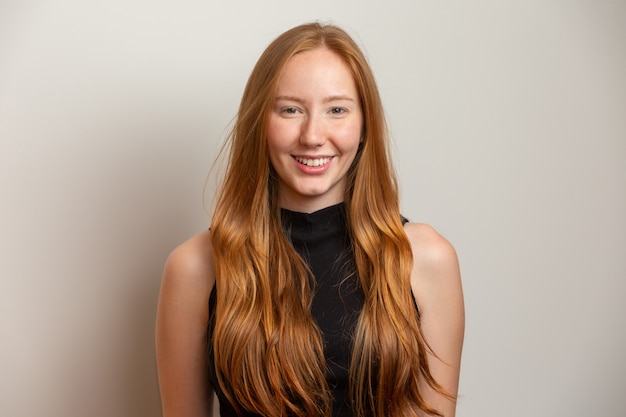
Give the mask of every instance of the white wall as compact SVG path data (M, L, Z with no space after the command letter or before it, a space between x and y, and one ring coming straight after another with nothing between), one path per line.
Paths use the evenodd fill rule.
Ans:
M279 33L296 24L315 19L331 20L349 29L364 47L375 69L392 128L405 216L434 225L456 245L462 265L467 307L467 329L458 416L622 416L626 407L626 334L624 330L626 278L626 3L618 1L391 1L243 2L114 0L98 2L29 0L0 3L0 415L13 417L154 416L160 413L154 358L153 323L161 269L168 252L188 236L206 228L210 219L201 206L204 180L235 110L248 73L264 46Z

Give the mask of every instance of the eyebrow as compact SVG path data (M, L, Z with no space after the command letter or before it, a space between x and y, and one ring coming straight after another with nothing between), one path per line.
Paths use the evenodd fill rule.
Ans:
M348 101L355 102L355 99L347 95L332 95L324 98L323 102L326 103L334 101L341 101L345 100ZM280 95L275 98L276 101L280 100L291 101L301 103L305 101L300 98L295 96L284 95Z

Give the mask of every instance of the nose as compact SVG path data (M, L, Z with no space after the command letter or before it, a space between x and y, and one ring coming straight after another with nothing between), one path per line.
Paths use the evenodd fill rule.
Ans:
M300 143L305 146L313 148L318 147L324 144L325 140L325 129L323 125L323 121L318 117L314 115L309 115L303 123L300 138Z

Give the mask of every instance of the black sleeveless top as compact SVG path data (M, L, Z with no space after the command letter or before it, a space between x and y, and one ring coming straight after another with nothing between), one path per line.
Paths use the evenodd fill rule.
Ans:
M295 249L309 265L313 273L316 284L311 313L321 332L324 345L324 353L327 365L327 380L333 394L332 416L337 417L353 416L349 403L349 368L353 343L352 337L364 299L363 292L356 276L346 218L344 202L308 214L281 209L283 227ZM215 390L219 400L221 417L233 417L238 415L221 390L216 377L212 344L212 338L214 327L216 292L212 290L209 302L209 322L207 335L208 369L209 380ZM255 416L255 414L244 414L244 416Z

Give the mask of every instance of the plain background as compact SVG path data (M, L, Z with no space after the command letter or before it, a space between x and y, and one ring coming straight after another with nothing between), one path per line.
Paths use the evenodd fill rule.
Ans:
M444 1L157 1L137 0L81 1L3 1L0 11L0 415L15 417L127 417L160 415L153 342L154 318L162 267L168 252L188 237L208 227L210 217L203 207L204 182L235 112L247 77L263 48L283 30L309 20L331 21L345 27L362 44L375 72L392 130L394 155L401 184L403 213L413 220L432 224L456 246L461 262L466 300L467 323L458 415L465 417L570 416L619 417L626 408L626 330L626 215L626 1ZM215 181L209 180L204 203L210 208Z

